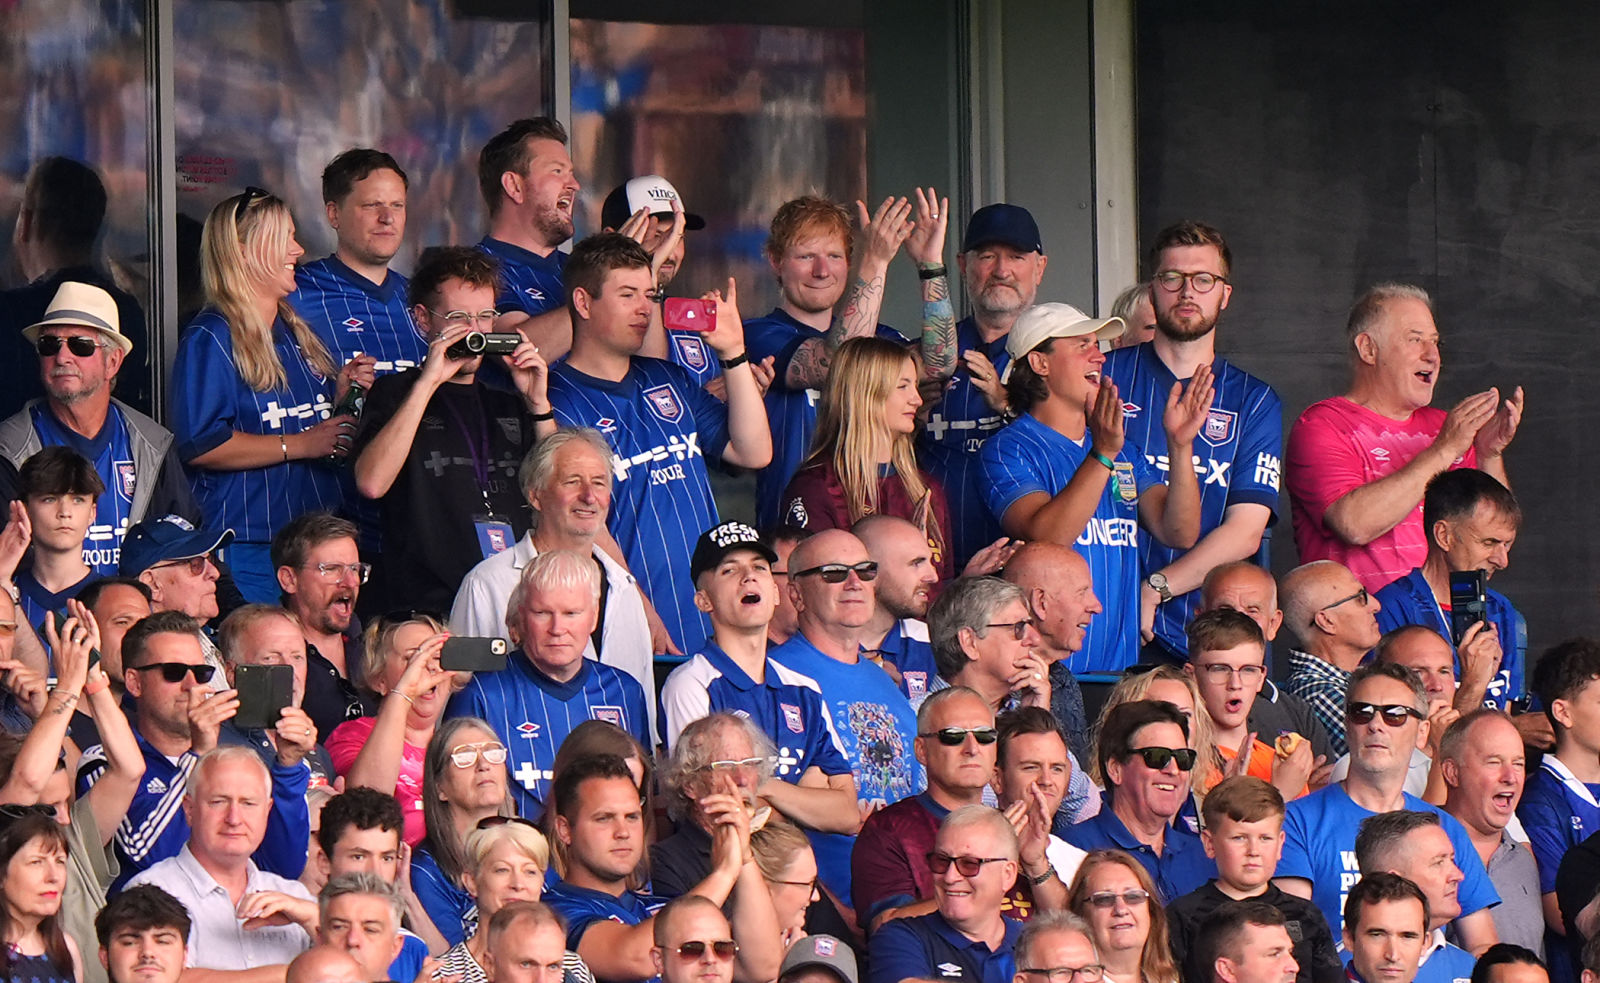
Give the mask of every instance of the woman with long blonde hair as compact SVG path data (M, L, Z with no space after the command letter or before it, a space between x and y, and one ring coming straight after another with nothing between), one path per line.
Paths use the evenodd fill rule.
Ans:
M353 382L369 389L374 377L373 358L361 355L339 369L321 340L285 300L296 288L295 263L304 251L295 238L295 224L285 203L267 192L252 187L217 204L206 220L202 236L202 273L207 306L184 331L176 356L170 405L173 431L207 527L236 531L228 557L238 588L251 601L274 604L280 592L268 551L275 532L295 517L310 510L338 508L343 498L340 470L329 463L348 454L354 422L349 415L331 415Z
M1179 667L1163 664L1144 672L1124 675L1108 694L1098 719L1103 722L1106 714L1116 705L1139 700L1160 700L1174 704L1188 720L1188 745L1198 753L1191 778L1196 805L1193 811L1185 809L1184 818L1198 816L1198 800L1222 778L1220 754L1216 750L1210 719L1204 712L1200 694L1194 679ZM1095 762L1091 762L1091 776L1097 784L1104 785L1105 780ZM1100 726L1097 721L1095 729L1097 743Z
M914 358L902 347L886 340L871 337L847 340L834 355L820 405L812 450L784 492L782 522L810 530L851 527L857 520L872 514L894 515L916 524L926 535L942 580L953 576L949 539L950 521L943 489L917 466L914 441L918 412L923 402L918 391L919 372Z

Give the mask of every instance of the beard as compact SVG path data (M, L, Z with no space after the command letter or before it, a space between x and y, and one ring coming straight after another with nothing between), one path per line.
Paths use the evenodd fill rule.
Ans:
M1196 316L1192 321L1185 323L1178 320L1169 312L1156 311L1155 320L1158 333L1173 341L1184 342L1197 340L1206 336L1214 330L1221 313L1220 311L1208 317L1203 313Z
M534 224L536 228L552 246L557 246L574 236L575 228L573 218L560 210L553 203L539 208Z

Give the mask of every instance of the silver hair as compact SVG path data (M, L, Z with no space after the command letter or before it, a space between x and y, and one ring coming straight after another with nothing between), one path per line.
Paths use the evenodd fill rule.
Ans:
M1021 587L993 576L959 578L949 585L930 608L928 615L929 634L939 675L948 680L961 671L970 660L961 645L960 632L964 628L973 630L980 638L985 636L996 612L1013 601L1025 601L1026 596Z
M600 431L589 427L562 427L550 436L539 440L525 457L520 466L518 475L519 483L525 497L530 497L536 491L545 487L554 472L556 455L566 446L573 443L587 444L609 463L614 452ZM607 473L608 487L613 481L612 472L608 469Z
M569 550L554 550L537 555L524 570L509 600L506 613L506 625L518 625L530 592L569 588L587 588L592 603L597 604L600 594L599 571L592 556L585 556Z
M759 770L760 781L764 781L772 775L775 750L772 740L747 717L727 712L716 712L692 722L683 729L673 746L669 757L662 763L659 778L660 787L665 790L669 815L675 820L682 820L690 815L693 804L686 787L694 776L707 768L714 759L711 749L718 735L726 728L737 728L748 737L753 755L765 759Z
M1033 965L1034 948L1039 944L1043 936L1057 932L1079 934L1086 939L1097 960L1100 958L1090 926L1083 918L1069 911L1039 911L1025 924L1014 945L1014 962L1019 969L1039 969L1048 968Z
M326 924L330 902L339 897L349 895L362 895L380 898L389 904L396 933L400 931L406 907L406 903L397 886L373 873L361 872L341 874L331 878L323 887L318 895L319 920Z
M237 761L253 765L261 775L265 791L264 799L271 800L272 779L270 770L253 748L243 745L232 744L218 746L201 756L187 776L185 788L186 797L194 799L199 797L199 791L207 775L220 764Z
M975 804L959 807L948 814L939 827L940 836L947 831L974 826L986 826L994 833L999 841L999 848L1007 859L1014 861L1019 859L1019 842L1015 829L1003 813L987 805Z
M988 703L977 691L965 686L951 686L936 691L926 697L916 712L916 726L919 734L929 732L932 718L942 704L961 697L971 697L987 707Z
M1383 282L1369 288L1359 296L1353 304L1346 325L1347 341L1353 345L1355 338L1362 333L1372 333L1382 322L1387 304L1396 300L1416 300L1426 305L1431 313L1435 310L1432 298L1426 290L1414 285L1396 282Z

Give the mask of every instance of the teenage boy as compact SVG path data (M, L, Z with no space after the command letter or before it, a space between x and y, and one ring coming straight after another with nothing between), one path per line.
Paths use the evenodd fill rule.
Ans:
M1555 752L1545 754L1539 768L1528 776L1517 814L1527 832L1537 865L1547 930L1546 950L1550 955L1552 980L1572 980L1576 975L1568 960L1563 925L1556 896L1556 875L1565 852L1600 830L1600 643L1585 638L1564 641L1546 652L1534 667L1532 689L1552 723L1556 738Z
M1264 637L1258 624L1245 614L1227 607L1199 614L1187 628L1189 661L1184 670L1196 680L1205 712L1212 721L1214 741L1218 751L1230 762L1228 772L1249 774L1273 783L1287 798L1296 798L1308 792L1308 777L1325 759L1314 757L1310 741L1295 733L1268 735L1265 742L1250 728L1248 719L1266 675ZM1236 763L1241 754L1247 758L1243 765Z
M30 564L16 574L15 581L20 597L20 607L29 624L39 631L47 613L62 611L67 601L100 575L84 561L85 547L104 483L90 461L66 446L51 446L38 451L23 464L18 473L18 492L26 522L21 528L31 534L32 556Z
M431 947L438 951L448 948L410 887L409 864L405 862L407 851L401 840L404 824L402 809L394 797L371 788L359 786L330 798L321 811L319 827L315 834L320 850L316 858L326 882L344 874L374 874L397 886L405 903L405 919L423 936L401 928L403 944L390 969L389 979L400 981L414 979L431 949L424 935L433 940Z
M1199 928L1207 916L1230 901L1255 900L1283 911L1299 969L1297 983L1337 983L1343 976L1341 960L1325 917L1310 901L1290 895L1271 883L1283 846L1284 798L1272 784L1252 775L1236 775L1223 780L1203 799L1201 840L1207 854L1215 860L1218 876L1201 887L1173 901L1166 909L1174 957L1182 964L1195 952ZM1186 965L1186 979L1210 979L1203 966Z

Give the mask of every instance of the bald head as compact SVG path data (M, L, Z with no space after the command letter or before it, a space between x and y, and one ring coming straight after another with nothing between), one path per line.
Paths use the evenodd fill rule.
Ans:
M789 566L791 577L796 573L828 563L839 563L852 564L866 560L869 556L868 550L859 538L850 532L838 529L830 529L817 533L798 544L791 555Z
M287 968L286 983L367 983L367 975L355 958L345 950L328 945L316 945L305 951L291 961Z
M1291 628L1301 639L1306 650L1328 661L1343 665L1375 647L1380 635L1375 615L1381 606L1376 599L1363 593L1361 584L1347 568L1335 561L1321 560L1297 567L1284 578L1282 590L1284 614Z
M853 654L857 643L855 632L870 621L875 611L875 583L851 569L842 581L830 583L820 574L801 574L825 565L853 567L870 561L865 544L848 531L833 529L818 533L797 545L789 560L789 594L798 613L798 629L816 644L820 638L834 638Z
M880 513L864 517L853 526L851 531L866 547L869 553L876 558L881 548L896 544L913 543L927 539L921 530L908 520L895 516Z
M896 619L922 619L927 616L938 574L927 535L916 525L902 518L875 513L860 520L852 529L879 567L875 590L877 605Z
M1085 559L1074 549L1053 543L1034 541L1023 545L1012 555L1001 574L1005 580L1022 588L1041 638L1040 653L1050 661L1059 661L1082 649L1090 620L1103 609L1095 593L1090 569Z
M1012 555L1001 574L1003 578L1026 589L1047 586L1052 580L1066 574L1086 580L1091 576L1086 560L1074 549L1055 543L1040 541L1032 541L1022 545Z
M1230 608L1245 614L1256 622L1269 642L1274 639L1285 618L1279 607L1277 582L1269 571L1249 561L1235 561L1215 567L1206 577L1201 588L1201 611L1210 611L1222 608Z

